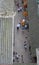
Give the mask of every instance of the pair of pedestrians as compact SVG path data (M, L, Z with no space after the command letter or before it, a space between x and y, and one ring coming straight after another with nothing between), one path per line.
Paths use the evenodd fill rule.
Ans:
M19 56L21 55L18 55L18 53L16 53L15 58L16 62L19 62L24 63L23 59L23 55Z

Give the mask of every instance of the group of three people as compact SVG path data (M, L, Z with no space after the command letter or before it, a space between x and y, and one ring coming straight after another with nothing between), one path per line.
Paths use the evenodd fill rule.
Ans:
M25 19L24 19L19 23L17 25L17 30L21 27L27 29L29 29L29 23L26 23Z

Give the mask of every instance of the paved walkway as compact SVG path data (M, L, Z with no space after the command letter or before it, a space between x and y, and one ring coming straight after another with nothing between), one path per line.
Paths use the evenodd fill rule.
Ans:
M23 32L20 28L19 31L17 31L16 26L20 21L20 18L22 18L21 12L20 12L16 14L15 19L15 48L14 46L15 51L19 54L17 55L20 55L19 63L22 63L21 58L22 60L21 55L23 55L23 59L24 63L29 63L30 62L29 49L29 38L30 40L29 36L29 32L26 30ZM27 45L27 50L25 52L24 45L24 41L26 41ZM27 39L24 37L29 37Z

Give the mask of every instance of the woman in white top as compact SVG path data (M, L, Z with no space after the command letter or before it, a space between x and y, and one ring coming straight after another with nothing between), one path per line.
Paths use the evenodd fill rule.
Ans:
M17 24L17 31L20 27L20 24Z

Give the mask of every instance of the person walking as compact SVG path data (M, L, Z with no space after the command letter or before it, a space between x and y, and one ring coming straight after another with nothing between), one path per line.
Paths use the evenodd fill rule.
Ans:
M17 30L19 30L20 26L20 24L17 24Z
M19 55L16 53L15 57L17 62L19 62Z
M21 55L21 62L24 63L23 59L23 55Z

